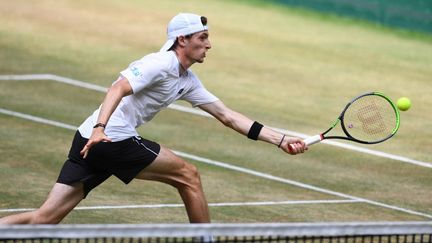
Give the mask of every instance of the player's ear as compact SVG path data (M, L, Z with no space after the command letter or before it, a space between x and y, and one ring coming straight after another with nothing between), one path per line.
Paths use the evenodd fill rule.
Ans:
M186 46L187 42L187 38L184 36L178 36L177 38L178 44L179 46L184 47Z

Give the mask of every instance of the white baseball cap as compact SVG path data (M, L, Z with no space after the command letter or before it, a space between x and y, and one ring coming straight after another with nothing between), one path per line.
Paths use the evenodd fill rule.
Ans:
M167 29L167 40L160 50L160 52L167 51L171 48L175 41L177 37L181 36L185 36L191 34L206 30L208 30L208 26L203 24L201 21L201 16L199 15L188 13L180 13L173 17L169 23Z

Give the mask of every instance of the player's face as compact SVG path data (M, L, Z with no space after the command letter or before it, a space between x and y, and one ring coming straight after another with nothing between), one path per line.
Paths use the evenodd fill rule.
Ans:
M206 52L211 48L211 44L209 40L209 34L207 30L206 31L202 31L195 34L189 39L187 44L186 47L186 55L195 62L201 63L203 62L205 57L206 57Z

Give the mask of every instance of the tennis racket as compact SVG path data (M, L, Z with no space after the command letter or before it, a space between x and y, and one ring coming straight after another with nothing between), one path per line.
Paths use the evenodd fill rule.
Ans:
M305 139L304 142L309 146L326 139L341 139L348 140L364 144L375 144L385 141L393 136L399 128L400 124L400 117L399 112L394 103L388 97L381 93L377 92L371 92L360 95L347 104L337 119L330 128L322 133ZM327 135L330 131L338 125L340 123L343 133L341 136L335 135Z

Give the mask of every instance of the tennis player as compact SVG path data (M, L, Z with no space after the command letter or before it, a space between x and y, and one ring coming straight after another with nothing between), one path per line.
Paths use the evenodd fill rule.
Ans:
M152 180L169 184L177 189L185 205L190 223L210 223L209 209L203 191L199 174L195 166L180 158L167 148L139 136L136 128L148 122L161 110L177 100L185 100L209 113L226 126L254 140L261 140L276 145L284 151L293 155L304 152L307 148L301 139L286 136L270 129L225 106L223 102L205 88L199 79L189 68L195 63L203 63L207 52L211 47L206 17L193 14L183 13L177 15L169 22L167 31L168 39L159 52L150 54L130 64L128 68L120 72L120 76L112 85L108 91L101 106L81 124L74 137L68 157L64 164L57 181L42 206L37 210L9 216L0 219L0 224L39 223L49 224L58 223L93 189L113 175L127 184L133 179Z

